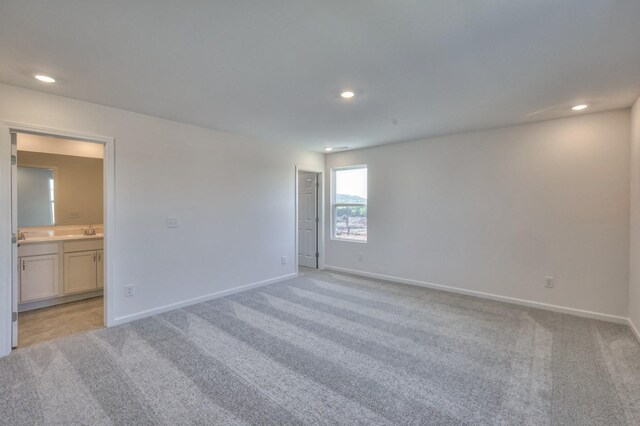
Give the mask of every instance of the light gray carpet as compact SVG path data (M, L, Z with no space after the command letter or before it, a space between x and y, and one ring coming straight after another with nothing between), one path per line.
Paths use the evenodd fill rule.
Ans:
M452 294L328 272L312 273L291 280L145 319L123 326L71 336L15 352L0 361L0 423L9 425L36 424L84 425L209 424L474 424L535 425L555 424L640 425L640 346L627 327Z

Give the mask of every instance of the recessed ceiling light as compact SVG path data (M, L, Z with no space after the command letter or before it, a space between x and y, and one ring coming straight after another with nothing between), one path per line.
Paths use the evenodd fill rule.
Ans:
M340 96L345 99L350 99L354 97L355 95L356 94L352 91L349 90L341 92Z
M581 105L577 105L573 107L572 106L572 110L576 111L580 111L585 109L589 107L588 106L587 104L579 104Z
M326 151L331 151L334 149L330 147L327 147L323 149Z
M53 78L49 76L43 75L35 75L35 78L40 81L48 83L54 83L56 80Z

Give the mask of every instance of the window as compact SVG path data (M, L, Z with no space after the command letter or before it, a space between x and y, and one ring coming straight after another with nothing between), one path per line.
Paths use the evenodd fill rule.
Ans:
M367 165L332 169L332 237L336 239L350 241L363 242L367 242Z

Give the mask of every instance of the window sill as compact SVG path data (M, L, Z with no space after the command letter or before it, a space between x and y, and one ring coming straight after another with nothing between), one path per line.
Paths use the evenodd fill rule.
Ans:
M340 242L347 242L354 243L365 244L367 243L366 239L365 241L351 239L339 238L335 237L331 237L330 240Z

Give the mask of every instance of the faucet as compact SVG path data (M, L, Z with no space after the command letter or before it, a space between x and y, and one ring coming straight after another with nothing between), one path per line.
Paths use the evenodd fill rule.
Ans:
M95 235L96 235L96 231L93 225L89 225L89 228L84 230L84 235L88 236Z

